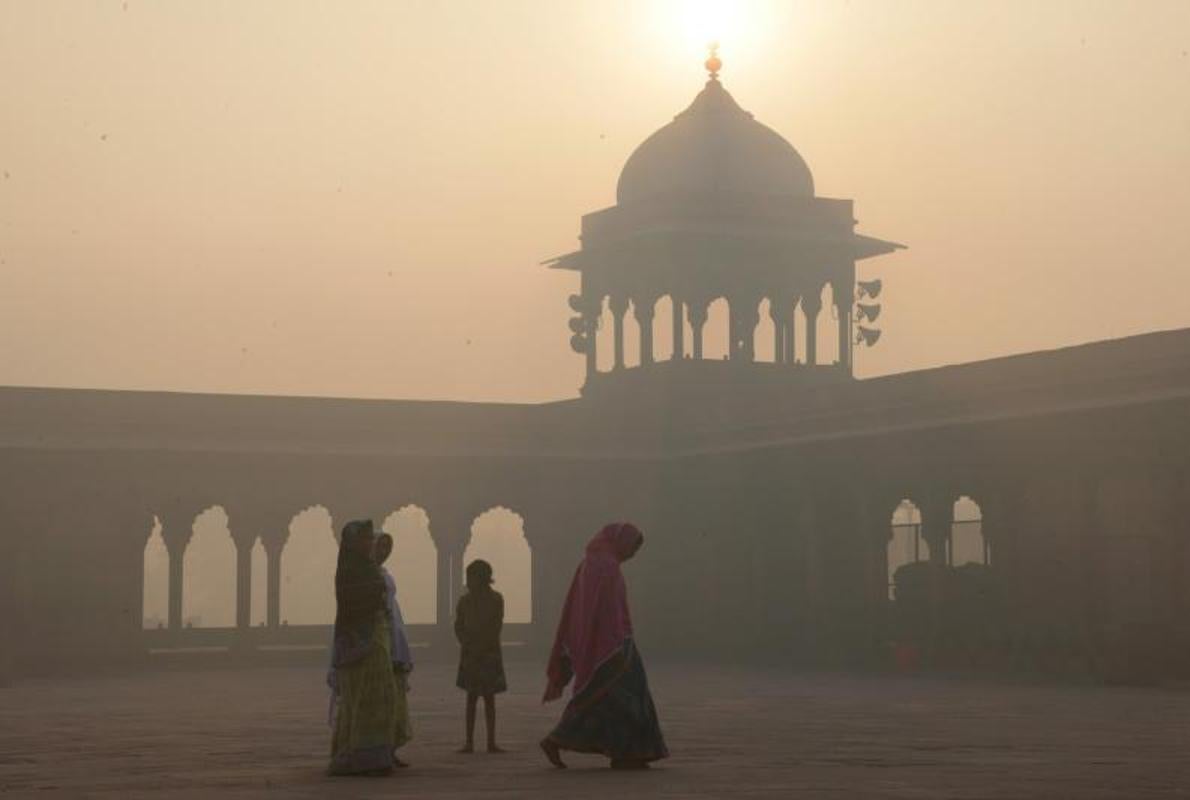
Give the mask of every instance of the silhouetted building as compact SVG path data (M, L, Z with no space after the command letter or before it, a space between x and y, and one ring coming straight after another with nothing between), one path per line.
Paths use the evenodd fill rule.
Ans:
M0 596L5 647L18 669L142 658L149 647L325 644L326 628L282 624L280 563L294 515L316 503L329 509L335 522L416 504L427 512L436 551L438 625L411 628L413 637L445 644L473 519L500 506L520 514L532 555L532 624L510 627L508 638L542 642L552 631L562 593L586 538L609 518L630 518L646 532L646 551L631 567L637 626L651 647L689 654L771 654L788 663L882 660L894 638L944 657L956 650L994 665L1044 664L1126 674L1184 671L1190 628L1186 521L1190 516L1190 329L871 379L855 380L850 369L855 323L856 262L900 247L856 232L851 201L816 197L809 169L789 143L744 112L713 76L691 105L634 151L620 176L616 206L583 217L581 249L549 263L579 273L573 341L589 365L581 397L538 405L355 400L17 388L0 389ZM225 629L182 628L183 560L197 514L216 504L226 510L236 553L236 626ZM168 629L142 630L143 553L156 516L169 558ZM982 563L956 578L954 504L962 496L978 504ZM889 608L891 515L908 498L918 511L898 558L922 563L897 578L911 602ZM730 307L725 359L708 360L705 320L718 297ZM265 627L251 627L252 550L259 541L266 561ZM653 357L654 312L669 305L675 349L663 363ZM833 297L833 358L823 359L818 324L823 294ZM948 641L958 607L989 637ZM600 369L600 319L611 334L610 367ZM624 327L639 325L639 354L627 352ZM767 327L772 357L758 359L760 327Z

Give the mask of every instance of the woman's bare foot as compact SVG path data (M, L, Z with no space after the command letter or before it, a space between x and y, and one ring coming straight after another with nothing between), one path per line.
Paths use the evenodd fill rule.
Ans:
M560 769L565 769L566 765L560 757L560 749L554 742L547 738L539 743L542 750L551 764Z
M398 757L394 753L393 758L393 766L396 768L407 768L410 766L409 763L404 761Z
M489 743L486 748L488 753L493 754L502 754L508 752L493 743Z
M474 747L472 743L468 743L455 752L459 754L470 754L474 753Z

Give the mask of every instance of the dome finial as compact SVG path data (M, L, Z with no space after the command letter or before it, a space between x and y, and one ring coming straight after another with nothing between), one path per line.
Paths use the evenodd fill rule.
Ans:
M719 43L716 41L712 41L707 44L708 52L708 59L703 63L709 74L711 80L718 80L718 74L722 67L722 62L718 55Z

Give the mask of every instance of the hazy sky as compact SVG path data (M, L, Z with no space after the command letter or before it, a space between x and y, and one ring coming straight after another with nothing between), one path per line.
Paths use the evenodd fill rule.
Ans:
M540 400L573 395L582 378L582 359L569 351L566 299L575 278L538 267L539 260L574 249L581 214L612 204L618 171L636 144L686 106L705 80L688 4L534 0L399 2L0 0L0 384L425 398ZM808 161L820 195L854 198L863 232L908 243L909 251L864 263L861 275L886 279L883 342L856 355L860 375L879 374L1190 324L1190 2L876 2L737 2L723 38L723 83L742 105L791 141Z

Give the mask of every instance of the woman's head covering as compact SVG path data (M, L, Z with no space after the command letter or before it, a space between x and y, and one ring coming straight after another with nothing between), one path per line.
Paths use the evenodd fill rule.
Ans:
M621 563L629 558L635 553L643 539L643 533L632 524L625 522L608 524L591 539L586 548L586 552L588 556L610 555Z
M376 542L374 546L375 560L377 564L383 564L391 554L394 546L394 539L390 534L382 532L376 538Z
M355 545L356 539L365 536L369 538L374 537L374 522L370 519L359 519L350 521L344 525L340 537L340 553L345 549L351 550Z
M632 523L620 522L605 526L588 543L585 557L576 570L563 610L547 670L548 682L544 697L546 701L558 698L573 674L575 694L583 690L602 664L618 653L632 633L626 586L620 567L639 547L644 536Z
M465 571L466 579L466 584L469 589L477 588L491 585L493 581L493 571L489 562L481 559L476 559L469 563Z
M362 552L355 546L360 537L372 538L374 532L372 520L353 520L342 528L335 580L336 612L334 627L334 666L350 664L367 654L377 613L384 611L386 599L386 586L379 568L370 555Z

